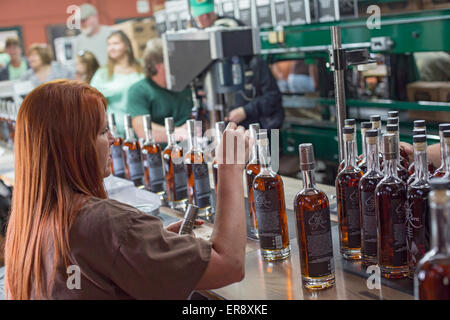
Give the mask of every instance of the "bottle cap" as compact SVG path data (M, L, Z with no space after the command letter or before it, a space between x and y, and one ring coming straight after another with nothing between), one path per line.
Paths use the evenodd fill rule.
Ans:
M427 135L414 135L413 138L413 142L416 143L423 143L427 141L426 136Z
M370 116L370 121L372 122L377 121L381 121L381 119L380 115L374 115Z
M443 131L443 137L446 138L450 138L450 130L447 130Z
M344 120L345 126L352 126L356 125L356 120L354 119L346 119Z
M309 170L313 170L315 167L315 161L313 145L310 143L304 143L299 145L300 170L304 171Z
M417 129L413 129L413 135L426 135L426 129L419 129L415 128Z
M399 115L399 112L397 111L389 111L388 113L388 117L397 117L398 119Z
M445 178L433 178L429 180L429 184L430 184L432 190L447 190L449 187L449 180L448 180Z
M369 145L376 145L378 142L378 130L367 130L365 134L366 139L366 143Z
M343 133L346 134L353 134L355 130L354 129L353 127L349 126L345 126L343 129Z
M374 130L370 129L372 130L367 130L366 133L366 137L377 137L378 135L378 130Z
M257 139L260 140L264 140L268 139L267 130L265 129L260 129L257 135Z
M386 127L386 131L389 132L397 132L398 130L398 125L396 124L388 124Z
M397 159L398 157L397 153L398 151L397 139L395 134L384 134L383 139L383 147L384 153L386 160L388 160Z
M416 120L413 122L414 128L421 128L426 126L426 121L424 120Z
M173 117L166 117L165 120L165 126L166 132L170 134L174 132L174 124Z
M399 123L399 119L395 117L390 117L387 119L387 123L388 125L391 124L397 124Z
M370 122L361 122L361 129L371 129L372 127L372 123Z
M131 128L132 126L131 120L131 116L129 114L125 114L124 117L124 127L127 128Z
M450 123L442 123L444 124L439 124L439 131L441 131L450 130Z

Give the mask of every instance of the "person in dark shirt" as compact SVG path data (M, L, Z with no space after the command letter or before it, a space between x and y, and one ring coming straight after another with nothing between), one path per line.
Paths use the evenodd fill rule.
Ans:
M282 106L282 97L276 81L267 63L259 56L252 56L250 57L245 57L245 89L235 95L235 103L225 120L235 122L247 128L252 123L260 123L262 129L277 129L281 128L284 118L284 110ZM232 18L226 17L218 17L214 12L214 0L190 0L191 11L197 25L201 28L207 28L213 26L233 27L242 26L242 23Z

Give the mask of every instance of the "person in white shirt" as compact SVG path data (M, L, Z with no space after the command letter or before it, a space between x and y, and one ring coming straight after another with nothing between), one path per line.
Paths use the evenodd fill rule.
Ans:
M93 53L101 66L106 65L107 61L107 38L114 30L112 27L100 24L97 10L93 5L87 3L80 5L81 30L81 34L76 37L75 42L75 54L83 50L87 50Z

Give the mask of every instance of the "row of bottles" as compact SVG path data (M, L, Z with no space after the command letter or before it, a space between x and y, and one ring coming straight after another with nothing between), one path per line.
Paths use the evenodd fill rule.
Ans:
M14 145L14 141L16 121L18 110L20 105L16 104L16 103L4 100L0 100L0 142L1 142L11 147Z
M430 245L430 233L429 212L432 207L429 203L431 188L439 188L442 183L448 190L450 178L450 135L448 124L440 124L441 148L441 164L445 170L430 172L431 167L427 160L427 139L423 121L415 121L413 138L414 155L413 174L412 179L405 167L408 163L406 154L403 158L400 153L398 130L398 118L389 117L385 135L380 134L379 116L373 116L371 130L365 122L361 125L365 151L362 156L357 157L355 134L355 128L351 120L346 122L347 126L343 130L345 146L345 156L344 163L336 179L336 187L339 227L340 254L347 260L362 260L362 266L379 265L382 277L394 279L407 277L412 278L419 273L425 252L437 251L436 240ZM450 287L448 279L441 293L448 298ZM431 234L438 233L445 238L447 237L432 226ZM448 275L448 261L443 273ZM442 175L444 183L436 180Z

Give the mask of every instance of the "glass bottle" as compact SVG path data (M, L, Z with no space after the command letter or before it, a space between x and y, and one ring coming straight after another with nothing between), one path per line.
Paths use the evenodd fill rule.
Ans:
M397 163L398 176L406 183L407 183L409 176L408 170L403 166L401 160L400 154ZM399 142L400 142L399 138L398 125L394 125L388 124L386 127L386 132L389 133L394 134L396 138L396 145L399 146ZM399 148L398 153L399 155L400 150Z
M440 167L436 169L433 175L433 177L437 177L435 178L441 177L445 175L446 168L445 147L443 132L446 130L450 130L450 123L439 124L440 147L441 161Z
M369 122L362 122L361 125L361 131L362 153L358 160L357 164L363 173L363 174L366 173L367 169L367 152L365 135L367 130L369 130L372 128L372 124Z
M174 122L172 117L167 117L165 120L165 127L168 140L168 143L163 152L164 165L167 199L169 206L173 209L185 210L188 201L187 188L187 184L184 161L183 160L183 148L176 143L174 132Z
M161 146L154 141L152 134L152 129L151 116L148 114L143 116L143 124L145 136L145 141L142 148L142 155L144 166L144 178L146 189L150 191L159 195L163 199L165 192L164 182L165 182L164 172L162 158L162 151Z
M187 120L187 124L189 141L189 151L184 155L186 176L188 188L189 203L199 207L199 217L209 220L212 214L211 209L211 204L210 195L211 191L208 166L206 162L204 154L198 145L197 131L200 130L201 135L201 130L202 122L194 120Z
M374 115L370 116L370 121L372 124L372 129L378 131L378 141L379 159L380 165L381 167L383 163L382 144L382 136L381 123L381 119L380 115Z
M356 121L355 119L345 119L345 126L347 127L351 127L353 128L355 133L356 133ZM356 134L354 136L354 146L355 162L358 163L360 159L359 160L358 153L356 138ZM338 170L338 172L342 171L345 166L345 159L343 159L340 164Z
M303 189L298 192L294 200L294 209L296 216L296 227L298 244L300 252L300 261L303 285L308 289L324 289L335 285L334 263L330 216L329 201L325 193L316 187L314 173L315 163L313 146L309 143L299 145L300 162L300 166L303 176Z
M126 137L123 143L123 150L125 154L126 166L129 173L129 180L133 181L136 186L144 186L144 170L142 160L141 151L141 147L139 141L135 137L131 122L131 117L128 113L124 117L124 124Z
M361 228L359 206L359 183L363 174L359 167L357 167L355 159L355 130L351 127L344 127L343 131L345 146L345 165L343 169L336 178L336 187L337 207L339 222L340 251L344 258L348 260L359 260L361 257Z
M129 179L129 173L125 171L126 167L123 149L123 139L118 135L116 126L115 115L112 113L108 113L108 126L111 133L114 137L114 141L110 148L111 152L112 159L111 166L112 174L117 177Z
M362 265L368 267L366 266L377 264L377 221L375 207L375 191L376 187L383 177L380 167L378 157L378 130L367 130L365 137L367 149L367 157L368 169L361 179L359 185L360 206L361 226L361 253Z
M216 145L219 145L221 141L223 133L225 129L225 122L221 121L220 122L216 122L215 125ZM215 191L217 193L218 173L218 164L216 160L217 159L214 159L212 165L213 177L214 181Z
M429 197L431 221L431 250L427 252L423 258L419 261L414 278L414 293L415 299L426 300L450 300L450 204L450 193L448 180L441 178L430 179L431 190Z
M429 248L429 236L428 213L428 195L430 191L430 186L428 182L429 177L427 167L427 154L426 150L427 146L425 135L415 135L413 138L415 170L415 181L408 187L407 198L406 235L406 241L408 253L409 278L413 279L415 270L418 262Z
M255 208L257 219L258 231L261 253L264 259L269 261L285 259L290 256L290 246L286 212L284 189L281 177L273 171L270 164L269 143L266 130L263 132L259 131L257 143L258 147L259 159L261 166L261 171L255 178L253 184L253 190L255 202Z
M406 202L407 192L406 185L398 176L398 151L397 139L394 134L386 134L383 136L384 154L384 177L377 186L375 191L376 215L377 213L378 262L382 276L386 278L401 278L408 276L407 254L405 229L406 215Z
M257 222L253 190L252 185L253 187L254 178L260 173L261 167L258 156L257 136L260 130L260 126L257 122L249 125L249 138L253 143L250 152L249 158L249 162L246 167L246 174L248 197L248 202L250 225L250 236L253 238L258 238L258 233Z

